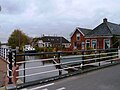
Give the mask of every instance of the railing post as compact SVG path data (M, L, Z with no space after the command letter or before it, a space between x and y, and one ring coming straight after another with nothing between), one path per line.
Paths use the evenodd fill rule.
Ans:
M114 58L112 57L114 54L111 53L113 51L110 51L110 53L109 56L111 56L110 59L111 60L111 64L113 63L113 60L112 60ZM114 50L113 50L114 51Z
M7 57L7 50L5 48L5 61Z
M95 58L97 58L97 54L96 56L97 53L97 50L95 50ZM95 59L95 64L97 61L97 59Z
M1 48L1 55L3 59L3 48Z
M60 64L60 51L58 54L58 63ZM62 75L62 71L60 70L59 71L59 75ZM62 69L61 68L61 65L59 65L58 64L58 69Z
M5 55L6 51L5 53L6 48L4 48L4 58L5 60Z
M16 50L15 50L13 51L12 52L12 61L14 62L14 66L16 66Z
M100 56L101 52L99 49L99 67L100 65L100 58L101 54Z
M120 49L118 49L118 56L120 59Z
M1 55L1 46L0 48L0 57Z
M84 65L83 67L85 58L84 55L84 51L82 51L82 59L81 68L83 71L84 67L83 69Z
M25 62L24 62L23 67L24 68L23 72L24 76L23 80L24 84L26 82L25 77ZM24 61L25 61L25 54L24 56Z
M0 57L1 55L1 46L0 48Z
M11 75L12 77L12 53L10 48L9 53L9 57L8 55L9 59L9 80L8 84L13 84L12 79Z

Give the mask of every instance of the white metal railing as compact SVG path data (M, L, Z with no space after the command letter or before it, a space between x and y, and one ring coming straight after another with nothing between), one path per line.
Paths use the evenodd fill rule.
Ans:
M15 58L16 50L15 52L8 46L4 46L6 47L0 47L0 58L6 62L7 64L7 68L6 66L7 70L7 76L9 79L9 83L12 83L12 78L11 80L12 74L12 68L13 64L15 64L16 63ZM13 52L14 52L14 53L13 54Z
M48 67L60 65L63 65L71 63L79 63L80 62L81 64L82 60L78 60L76 61L72 61L61 63L59 63L48 65L43 66L31 67L23 69L15 70L17 71L21 71L26 70L39 68ZM110 56L98 58L89 59L83 60L86 61L91 61L99 59L111 58L112 57L113 58L119 56L117 55L112 55L114 56ZM43 59L45 60L40 60L38 61L43 61L48 59ZM109 60L105 60L103 61L107 61ZM52 60L51 58L50 60ZM90 56L90 55L89 54L89 56ZM56 59L56 58L55 57L55 59ZM54 59L53 60L54 62ZM94 63L94 62L93 61L93 63Z
M31 70L43 68L48 68L52 66L59 66L62 68L58 68L54 70L44 71L35 73L27 74L15 77L18 78L23 78L37 75L50 73L58 71L60 71L68 69L73 69L78 67L82 69L82 67L93 64L98 63L98 67L99 66L101 62L108 62L112 63L111 61L114 59L119 58L119 56L118 51L114 51L112 52L104 52L98 53L92 54L94 53L90 54L79 55L65 56L60 56L59 58L57 57L46 59L40 59L25 61L17 62L17 64L23 64L28 63L39 62L48 61L52 61L56 63L54 64L47 65L41 66L27 67L21 68L23 69L15 70L18 72L27 70ZM72 61L62 62L63 63L55 61L57 60L74 59L74 58L78 59L76 61ZM75 63L79 63L79 65L70 66L68 65L73 64ZM62 65L67 65L67 67L62 67ZM58 54L60 54L59 52ZM88 58L89 57L91 58Z
M60 72L62 72L64 70L70 69L79 70L83 70L83 66L84 67L88 65L95 64L99 67L102 62L104 63L106 62L109 63L113 63L112 61L117 58L120 58L120 51L118 50L119 51L114 50L109 52L109 51L102 52L105 50L100 51L98 50L99 51L92 50L91 53L86 53L88 52L86 51L82 51L81 54L77 55L63 56L62 57L63 52L49 53L47 54L57 54L57 56L53 56L53 58L43 59L30 60L26 60L18 62L16 62L16 57L20 55L16 55L16 52L12 52L12 50L10 49L4 48L0 48L0 57L4 59L7 63L7 75L9 78L9 80L11 83L10 79L11 80L13 76L12 75L13 69L12 71L12 66L18 64L23 64L24 67L15 71L19 72L24 71L24 75L21 75L16 77L17 79L20 78L24 78L24 84L25 82L25 77L29 77L37 75L50 73L54 72L59 71L59 75L61 75ZM26 67L25 64L26 63L42 62L46 62L44 61L50 61L54 62L54 64L39 66ZM56 67L56 69L54 70L45 71L33 73L27 74L25 74L26 69L27 70L33 70L43 68L48 68L52 66ZM23 54L24 58L26 56L29 56L29 54ZM45 54L45 55L48 53L40 53L41 55ZM63 60L65 62L60 62ZM38 54L37 54L35 55L40 55ZM72 60L70 61L67 60ZM78 69L75 68L80 68ZM90 52L90 50L88 51ZM31 55L33 55L32 53Z

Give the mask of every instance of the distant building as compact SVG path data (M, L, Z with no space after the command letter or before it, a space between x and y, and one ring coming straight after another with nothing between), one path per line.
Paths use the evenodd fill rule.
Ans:
M92 31L91 29L79 28L78 26L73 33L71 35L71 48L73 49L77 49L82 50L80 49L85 49L85 38L86 34Z
M48 47L59 48L64 47L65 48L69 48L70 46L70 42L66 39L64 37L52 36L42 36L44 37L36 38L36 42L34 39L33 41L34 45L33 43L34 46L43 47ZM34 43L34 41L35 41L35 42Z
M103 18L103 23L102 23L93 29L94 30L82 28L77 27L73 33L72 35L71 33L71 48L73 49L77 49L81 50L82 49L86 49L90 47L90 48L97 49L105 49L113 47L116 44L118 44L119 47L120 43L120 25L118 24L112 23L107 21L106 17L104 20ZM115 37L115 40L112 39Z

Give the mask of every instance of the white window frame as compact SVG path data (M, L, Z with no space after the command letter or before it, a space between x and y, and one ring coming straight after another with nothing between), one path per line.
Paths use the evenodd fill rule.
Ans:
M85 45L87 49L87 44L88 42L87 41L89 40L89 47L91 47L90 43L90 39L87 39L86 38Z
M75 42L73 42L73 48L76 49L77 49L77 42ZM75 43L76 43L76 47L75 44Z
M80 33L76 33L76 40L78 41L80 41ZM79 40L78 39L79 36Z
M85 41L81 42L81 49L84 50L85 48L85 42L83 42Z
M91 47L94 49L98 49L97 48L97 39L92 39L91 42ZM96 47L94 48L93 45L93 41L95 41L96 43Z
M106 49L110 48L110 43L111 43L110 39L104 39L104 49ZM105 48L105 41L108 40L109 40L109 47L107 48Z

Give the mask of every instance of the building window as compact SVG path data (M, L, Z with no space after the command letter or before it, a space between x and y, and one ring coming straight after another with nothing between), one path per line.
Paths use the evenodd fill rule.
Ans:
M77 47L77 43L75 41L74 43L74 49L78 48Z
M86 40L86 48L89 48L90 46L90 40Z
M76 36L77 41L81 40L80 39L80 33L77 33Z
M45 47L47 47L47 43L45 43Z
M82 49L84 49L85 43L86 42L83 42L81 43Z
M95 49L96 49L97 44L97 40L92 40L92 48Z
M105 39L104 42L104 48L106 49L110 48L110 39Z

